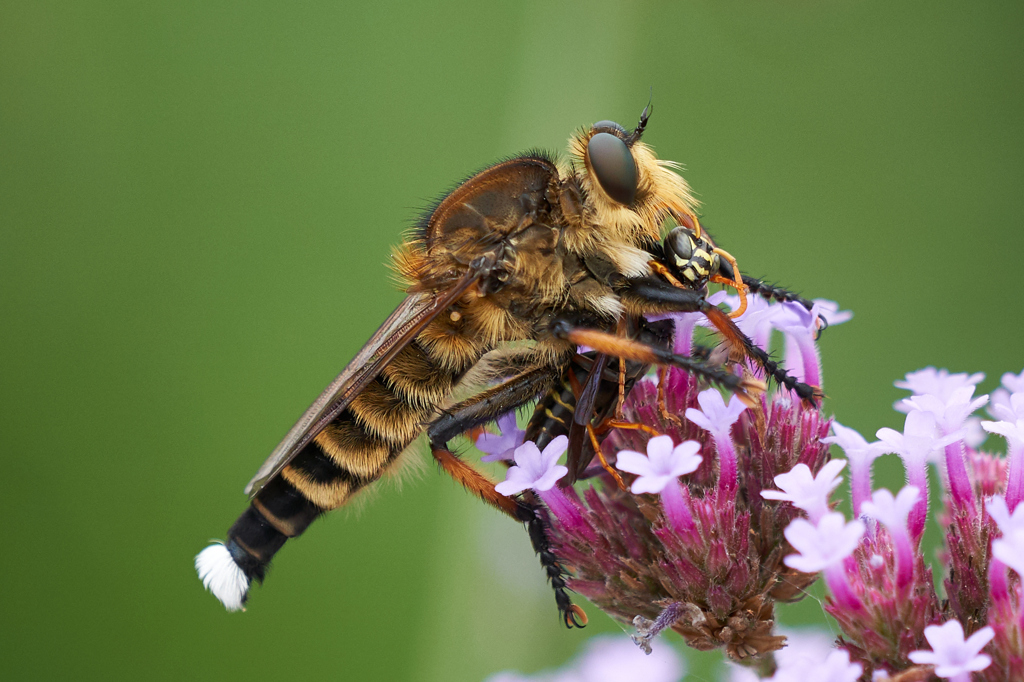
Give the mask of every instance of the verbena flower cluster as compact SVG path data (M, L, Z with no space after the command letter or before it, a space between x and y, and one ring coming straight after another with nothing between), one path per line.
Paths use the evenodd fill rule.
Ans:
M604 472L576 488L557 484L568 470L557 462L567 445L565 437L553 440L542 452L505 419L500 437L489 433L478 444L494 458L515 460L498 492L509 495L532 488L543 502L554 552L571 572L569 586L616 619L635 627L634 641L646 652L660 631L672 629L698 650L722 648L730 659L772 679L873 680L1024 680L1024 612L1020 578L1024 569L1024 425L1024 374L1003 376L1003 387L991 396L973 396L982 375L953 374L928 367L896 384L913 394L895 406L907 415L903 432L882 428L873 443L781 389L757 397L752 406L700 386L690 374L669 368L636 384L624 406L625 419L654 429L656 437L639 430L615 430L601 447L620 475ZM755 299L736 323L766 351L774 329L785 335L785 365L790 374L821 387L821 368L815 340L823 319L833 326L851 317L829 301L818 301L811 311L794 304L770 304ZM839 624L838 652L813 676L777 663L772 653L786 645L775 626L775 602L799 600L820 574L829 590L825 609ZM908 484L896 493L872 489L871 462L889 452L902 457ZM944 570L939 590L920 545L931 506L938 506L937 519L945 540L939 557ZM691 354L699 314L675 315L675 352ZM847 469L855 520L847 520L831 498ZM1005 437L1009 445L1006 458L977 450L988 431ZM942 484L941 505L931 502L928 481L928 463L936 464ZM845 451L846 460L829 460L831 443ZM971 416L987 404L990 422ZM714 303L736 304L721 293Z

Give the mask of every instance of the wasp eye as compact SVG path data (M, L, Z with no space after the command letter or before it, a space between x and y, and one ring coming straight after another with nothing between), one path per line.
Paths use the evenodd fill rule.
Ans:
M604 191L614 200L628 206L634 202L637 189L637 171L635 162L629 149L623 140L610 133L598 133L592 136L588 144L588 157L597 180Z
M695 244L693 240L693 232L685 227L680 226L673 229L666 237L664 241L664 248L665 254L669 261L678 267L683 265L690 260L693 255Z

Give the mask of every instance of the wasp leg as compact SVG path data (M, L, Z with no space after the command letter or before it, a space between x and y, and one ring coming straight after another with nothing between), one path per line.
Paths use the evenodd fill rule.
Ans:
M587 425L587 432L590 438L594 452L599 461L602 468L613 478L620 489L625 492L628 492L628 489L619 473L610 466L601 449L597 439L597 434L595 429L592 425Z
M608 355L618 356L648 364L667 365L683 369L731 391L747 404L754 405L754 400L751 394L764 390L763 383L738 376L732 373L686 356L678 355L668 350L599 330L576 326L564 320L558 320L552 326L552 333L577 345L586 345Z
M668 369L665 367L659 367L657 371L658 380L657 391L657 402L660 416L665 422L674 423L678 426L682 426L682 421L679 416L671 413L668 408L665 388L665 384L668 379Z
M681 289L651 279L631 280L623 292L626 296L638 298L652 306L659 312L667 312L673 310L680 312L689 312L698 311L704 314L708 319L733 347L740 349L779 384L792 391L802 400L813 402L822 397L819 389L797 381L775 362L744 333L727 314L718 308L709 304L699 292Z
M729 318L736 318L742 315L746 311L747 305L747 295L749 288L743 281L738 266L734 257L727 252L719 248L715 247L713 252L720 257L721 262L727 263L733 274L730 279L720 275L715 275L711 281L725 284L735 289L739 297L739 305L736 310L729 313Z
M555 593L556 603L562 619L568 628L585 626L587 622L586 614L580 607L574 604L566 591L565 570L551 550L543 519L538 512L539 502L532 493L527 493L520 499L501 495L494 490L495 482L455 455L446 445L449 440L534 400L552 385L562 373L560 367L542 367L526 371L451 408L431 423L427 431L434 457L447 473L484 501L526 524L531 541Z

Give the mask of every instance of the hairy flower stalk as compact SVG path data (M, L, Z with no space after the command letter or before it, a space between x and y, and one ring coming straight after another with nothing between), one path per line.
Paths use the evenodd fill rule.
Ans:
M792 549L783 531L803 513L788 502L761 494L776 488L776 477L800 467L803 478L793 480L797 488L808 481L813 488L817 513L829 514L828 494L838 485L835 466L827 468L829 421L817 407L802 403L783 389L757 397L753 408L701 385L687 372L671 369L660 374L661 386L652 377L637 383L624 405L624 419L655 430L657 437L641 430L616 430L602 442L602 450L626 484L621 488L612 475L604 471L574 488L561 483L537 492L545 504L552 550L571 574L567 585L619 621L637 626L636 642L647 651L656 634L670 628L700 650L722 648L731 660L747 663L770 675L774 667L771 652L783 647L786 639L775 632L775 602L799 600L816 577L783 561ZM756 304L738 321L767 345L766 323L785 331L801 376L821 377L812 333L817 318L789 311L790 304ZM677 320L676 350L689 350L698 316L685 314ZM499 492L533 486L513 468ZM516 464L532 445L528 442L515 451Z

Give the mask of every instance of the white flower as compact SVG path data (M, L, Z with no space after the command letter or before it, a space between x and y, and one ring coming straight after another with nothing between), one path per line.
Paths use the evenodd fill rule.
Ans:
M805 573L816 573L841 562L853 553L865 531L865 524L860 521L847 522L842 513L832 512L824 516L816 525L804 519L794 519L784 531L785 537L799 554L791 554L785 557L784 564Z
M506 480L496 485L494 490L503 495L509 496L531 488L540 491L550 490L568 471L567 467L557 464L557 460L568 448L568 437L559 435L549 443L542 453L533 441L527 441L516 449L513 456L517 466L512 466L507 473Z
M673 448L673 442L670 436L664 435L651 438L647 444L647 455L628 450L620 451L617 456L616 467L622 471L639 475L630 488L634 494L661 492L668 483L680 476L695 471L703 459L698 453L700 446L697 441L686 441Z
M987 626L977 631L965 641L961 623L954 619L939 626L933 625L925 628L924 634L933 651L920 650L909 653L910 660L921 665L935 665L935 675L945 678L951 678L983 670L991 664L991 657L980 652L994 636L993 628Z
M798 464L789 472L775 476L774 483L783 491L765 490L761 492L762 498L788 501L798 508L806 512L811 521L815 522L829 512L829 496L841 482L843 478L836 475L847 465L845 460L831 460L822 467L817 476L812 475L809 467L802 463Z
M906 533L909 514L920 497L920 491L917 487L908 485L902 488L895 497L890 491L884 488L874 491L871 501L866 502L861 506L862 513L877 520L894 533Z

